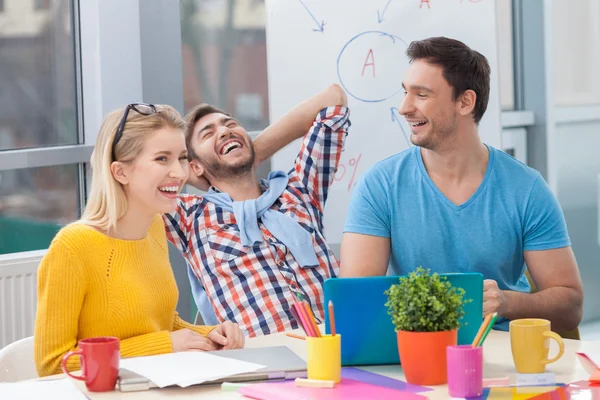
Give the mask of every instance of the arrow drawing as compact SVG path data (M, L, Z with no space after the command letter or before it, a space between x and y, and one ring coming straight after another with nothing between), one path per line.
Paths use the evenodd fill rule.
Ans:
M395 106L390 108L392 122L395 122L400 128L402 132L408 147L411 147L411 143L404 128L401 123L400 117L398 115L398 110Z
M323 32L324 30L325 21L323 21L319 22L312 13L306 5L302 0L299 0L299 1L309 14L317 26L317 28L313 28L313 31L318 31Z
M379 10L377 11L378 23L380 23L384 20L384 16L386 12L388 7L392 0L388 0L381 14Z

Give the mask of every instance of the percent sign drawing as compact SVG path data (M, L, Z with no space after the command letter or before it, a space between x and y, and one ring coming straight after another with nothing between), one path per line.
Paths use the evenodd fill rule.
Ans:
M356 174L357 170L362 154L359 154L357 157L348 159L348 164L352 169L350 180L347 187L347 190L350 191L355 187L356 183ZM346 165L340 164L336 173L334 180L337 181L342 181L346 175L347 169Z

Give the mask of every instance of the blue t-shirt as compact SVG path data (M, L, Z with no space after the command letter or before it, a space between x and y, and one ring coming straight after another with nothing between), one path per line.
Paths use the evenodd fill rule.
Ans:
M562 210L540 173L489 145L489 158L485 177L476 192L463 204L455 205L437 188L426 172L419 147L416 146L379 162L363 175L356 187L351 200L344 231L391 238L390 272L395 275L408 273L421 266L440 273L459 272L481 272L485 279L495 279L500 289L529 292L530 288L525 274L524 251L552 249L571 246ZM499 318L495 328L508 331L508 320Z

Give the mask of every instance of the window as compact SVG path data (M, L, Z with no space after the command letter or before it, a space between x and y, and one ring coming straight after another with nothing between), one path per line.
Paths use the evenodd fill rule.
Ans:
M22 7L18 8L18 12L8 12L1 18L5 21L0 24L0 94L0 150L71 144L78 143L77 128L75 56L73 30L71 26L72 14L71 1L67 0L55 1L55 10L45 15L37 15L35 10ZM12 0L15 5L19 0Z
M597 72L600 61L600 3L596 0L581 0L575 1L553 0L552 5L553 24L554 78L556 94L556 105L563 106L574 106L600 104L600 77Z
M71 155L83 153L82 148L66 149L58 146L83 144L83 136L78 128L78 118L80 107L78 103L78 67L75 41L74 2L70 0L32 0L27 8L18 0L0 1L0 7L8 2L9 8L0 17L0 117L0 255L47 248L57 231L64 225L77 219L83 202L79 178L84 160Z
M0 254L43 249L47 248L55 234L62 226L75 220L79 217L79 192L78 165L73 165L0 171Z
M264 0L181 0L181 16L184 92L184 100L186 112L199 103L207 102L234 114L248 131L264 129L268 124L267 65L266 60L266 35L265 26L266 14Z

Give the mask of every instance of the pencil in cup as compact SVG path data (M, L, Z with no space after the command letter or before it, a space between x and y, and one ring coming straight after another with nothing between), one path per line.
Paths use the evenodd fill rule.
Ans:
M334 312L334 308L332 300L329 300L328 307L329 314L330 328L331 335L334 336L336 335L335 319Z
M315 335L315 336L320 337L321 335L320 331L318 327L313 313L308 302L304 301L302 302L305 308L306 312L308 316L309 322Z
M482 346L488 335L495 324L497 317L497 313L494 313L481 339L478 344L478 346Z
M299 321L307 336L317 336L321 334L316 328L316 321L313 326L311 319L312 311L309 316L310 306L309 308L308 303L303 300L299 300L295 297L293 297L294 303L291 308L295 308L297 315L298 313Z
M489 328L495 323L497 312L492 314L488 314L484 319L472 343L472 347L476 347L482 345L485 338L489 332ZM492 323L492 319L494 320Z
M309 334L304 327L301 319L294 305L292 305L289 310L291 310L290 311L297 323L300 328L304 331L305 335L307 335L308 337Z
M302 304L300 303L296 303L292 305L295 309L300 319L301 326L302 326L304 331L306 332L307 336L316 336L308 319L308 315L306 314L306 310Z
M491 319L492 315L488 314L489 315L486 315L481 324L472 343L472 347L477 347L478 344L482 337L485 330Z

